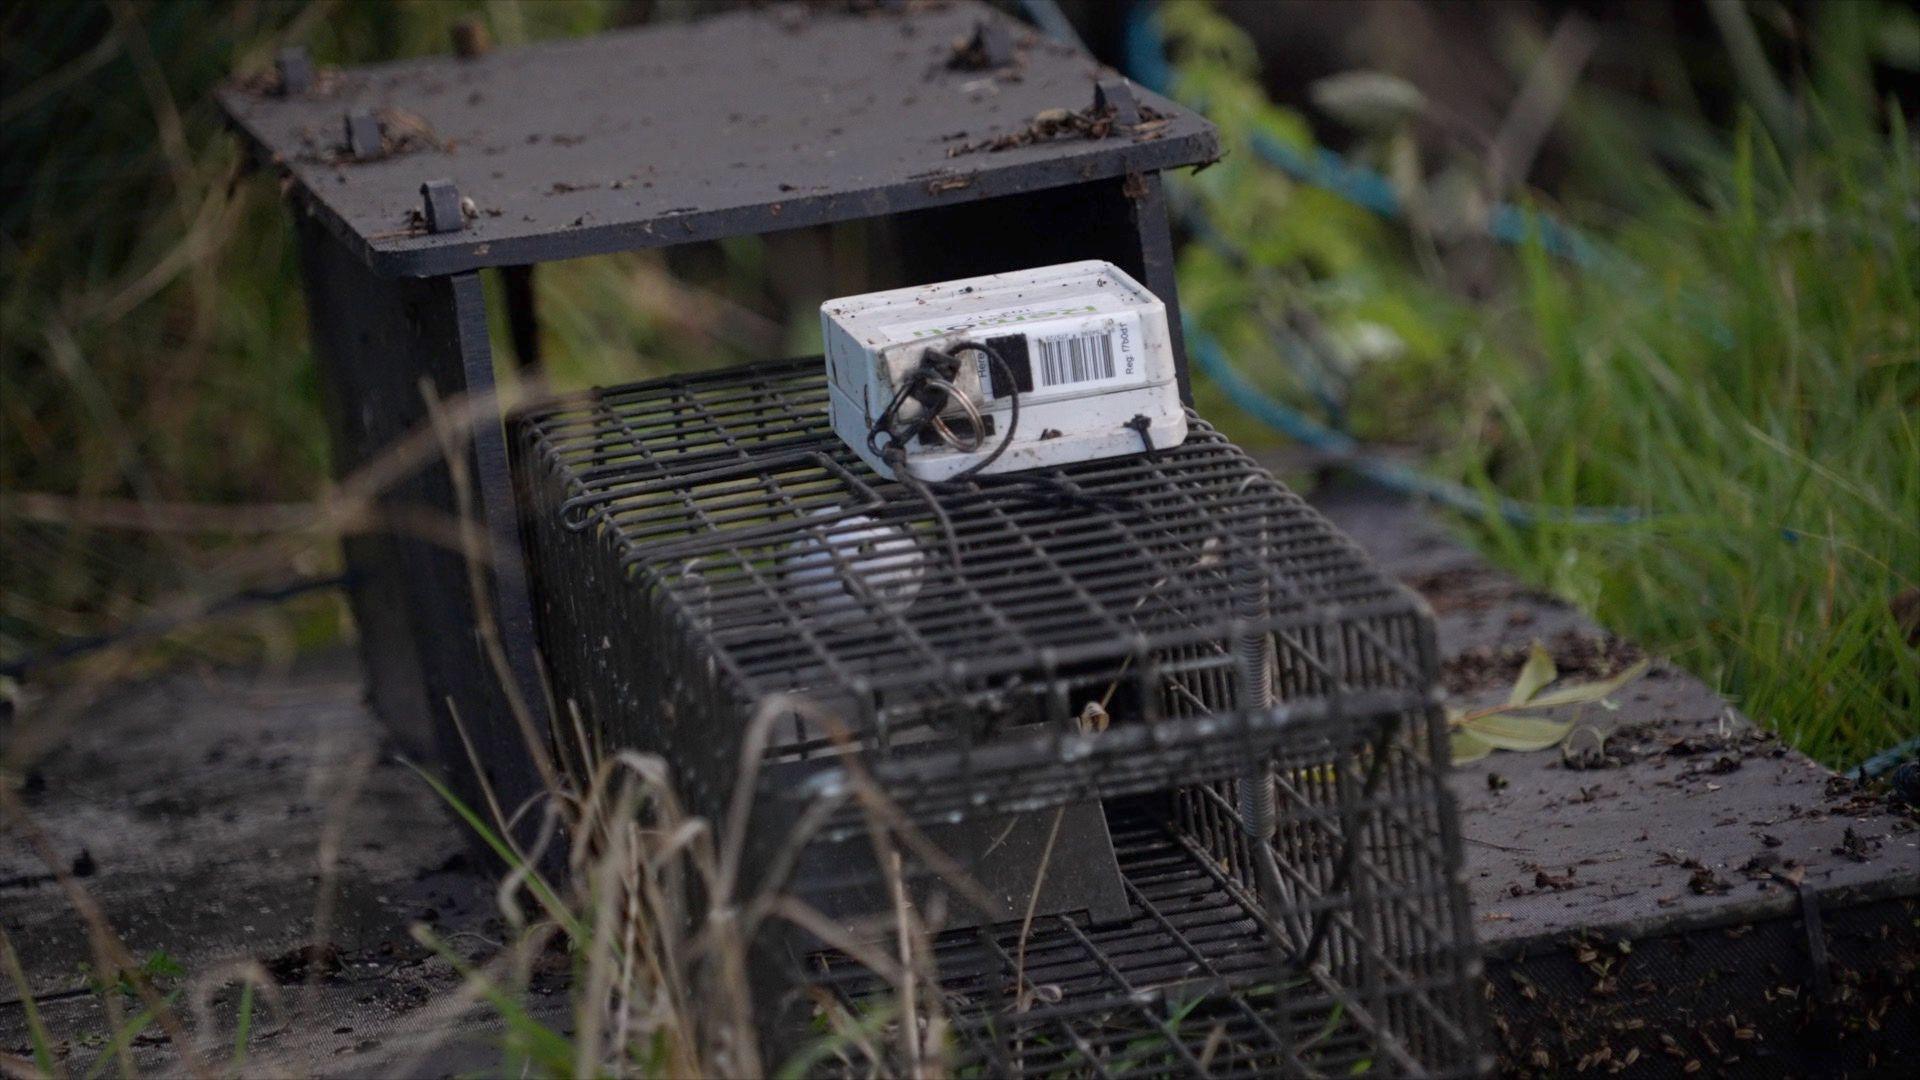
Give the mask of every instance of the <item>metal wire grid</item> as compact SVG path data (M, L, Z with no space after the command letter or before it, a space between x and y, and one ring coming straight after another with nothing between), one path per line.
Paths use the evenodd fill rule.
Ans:
M1441 859L1436 845L1419 843L1391 813L1370 831L1365 859L1383 915L1357 911L1335 894L1321 895L1277 919L1227 852L1237 831L1195 832L1158 796L1109 801L1108 818L1133 912L1126 922L1094 927L1071 915L1037 918L1021 955L1019 922L947 933L934 941L934 961L955 1035L955 1072L1008 1076L1181 1075L1185 1076L1348 1075L1361 1070L1396 1075L1468 1076L1480 1072L1478 1001L1468 994L1473 963L1453 936L1460 929L1443 879L1427 876L1424 863ZM855 1016L884 1002L889 989L865 969L836 953L811 956L814 984L833 993ZM1311 961L1301 962L1288 919L1329 920L1326 941ZM1174 799L1202 799L1230 820L1230 801L1189 790ZM1337 874L1334 858L1302 865L1301 877Z
M1158 455L1088 463L1058 473L1068 493L1124 502L1072 509L979 489L945 501L961 565L947 566L929 509L896 485L880 483L826 428L818 361L791 361L605 391L532 414L523 427L530 456L543 462L566 493L558 509L567 526L603 537L639 580L685 610L743 695L854 686L882 701L872 736L884 743L916 709L939 705L975 712L977 688L1040 669L1051 675L1217 637L1239 587L1225 564L1257 559L1267 575L1269 601L1261 614L1278 625L1396 621L1411 627L1413 604L1311 510L1201 422L1186 444ZM1414 631L1369 631L1351 644L1350 670L1329 671L1323 657L1297 647L1283 649L1279 696L1287 701L1373 688L1426 690Z
M1317 761L1309 747L1275 763L1281 821L1273 843L1286 884L1282 897L1261 896L1233 781L1188 785L1168 794L1107 801L1108 818L1133 911L1126 923L1091 927L1068 915L1038 919L1019 968L1018 923L948 934L935 943L937 969L959 1041L957 1067L997 1075L1339 1075L1368 1070L1397 1075L1472 1075L1482 1070L1479 1002L1470 992L1478 970L1456 874L1459 853L1449 801L1431 761L1445 728L1431 709L1360 724L1368 736L1357 744L1324 745ZM871 1008L887 989L846 959L822 952L814 957L817 984L833 990L850 1011ZM1227 688L1213 680L1168 690L1196 714L1226 700Z
M518 481L529 504L528 543L555 686L586 720L585 736L667 753L694 808L717 814L739 770L747 719L769 694L803 689L849 720L841 745L795 712L772 732L769 800L803 803L836 793L845 739L872 754L874 775L917 821L948 821L1106 797L1121 856L1135 915L1127 927L1089 927L1055 915L1037 923L1028 965L1070 944L1090 967L1051 1004L1011 1015L965 985L1008 928L962 934L954 968L940 961L971 1054L999 1071L1302 1072L1369 1062L1387 1071L1471 1072L1478 1003L1465 991L1473 966L1451 805L1432 772L1431 633L1409 602L1317 517L1197 419L1187 444L1156 455L1062 469L1061 484L1080 494L1126 493L1131 503L1058 507L1005 492L950 501L959 564L928 564L908 596L896 589L899 552L938 549L926 507L895 485L877 482L825 427L818 361L792 361L611 390L533 414L518 427ZM1274 635L1276 711L1257 718L1237 709L1226 641L1249 624L1233 618L1249 550L1266 558L1259 629ZM1281 897L1259 898L1229 776L1263 756L1276 762L1283 814L1274 845L1286 874ZM1179 915L1233 931L1195 939L1151 887L1211 882ZM1092 699L1112 705L1112 729L1078 732L1071 720ZM1176 1001L1182 1020L1207 1021L1197 1043L1171 1017L1140 1012L1144 1001ZM852 811L821 828L817 843L858 839ZM1078 1059L1034 1057L1045 1038L1070 1047ZM795 544L832 555L796 573ZM867 994L849 974L841 987L855 1003ZM857 544L884 523L878 554ZM1188 958L1170 967L1136 964L1151 956ZM791 822L798 804L759 818Z
M1169 793L1108 800L1107 815L1132 909L1126 922L1093 927L1074 915L1052 915L1035 921L1020 966L1019 923L948 933L934 943L935 962L958 1039L956 1069L995 1075L1341 1075L1363 1070L1398 1075L1476 1075L1486 1066L1479 1052L1480 1005L1470 991L1479 970L1457 878L1459 852L1449 800L1431 760L1445 728L1431 709L1359 723L1366 737L1353 743L1294 746L1274 762L1281 820L1273 844L1286 881L1283 896L1261 896L1233 781L1187 785ZM856 1014L884 999L889 989L844 956L821 951L810 958L812 977ZM1194 714L1211 711L1227 693L1217 679L1168 690Z

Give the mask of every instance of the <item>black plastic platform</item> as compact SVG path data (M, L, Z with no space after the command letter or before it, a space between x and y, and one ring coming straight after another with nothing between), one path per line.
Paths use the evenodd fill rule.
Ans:
M1615 725L1642 729L1611 769L1566 770L1556 754L1496 754L1449 777L1465 808L1470 893L1488 963L1503 1073L1583 1076L1868 1075L1920 1055L1920 844L1915 813L1859 797L1796 753L1728 753L1742 768L1713 771L1722 752L1690 752L1722 707L1695 678L1669 668L1622 695ZM407 936L410 923L427 920L474 965L485 964L500 937L491 880L460 856L462 833L425 782L379 750L390 743L361 700L359 662L339 653L301 658L289 672L183 671L111 692L30 776L22 797L59 856L93 869L83 882L136 955L165 951L196 977L251 957L287 974L280 991L307 1024L254 1023L247 1071L275 1075L434 1076L501 1071L500 1033L490 1013L450 1010L461 976ZM1453 688L1468 704L1507 685L1531 637L1542 638L1571 673L1585 640L1607 640L1584 619L1477 560L1418 509L1361 488L1321 493L1315 504L1433 602ZM87 927L28 844L0 845L0 926L11 936L63 1067L74 1076L112 1064L88 1038L112 1029L80 966L91 961ZM1119 814L1116 838L1140 917L1165 916L1194 948L1199 975L1236 975L1226 945L1247 927L1242 909L1199 882L1132 814ZM314 982L282 965L312 933L322 838L335 826L343 837L327 941L338 948L339 971ZM1816 963L1801 901L1740 870L1763 850L1802 867L1818 896L1825 963ZM17 991L0 993L0 1050L29 1057L32 1046ZM169 1042L141 1037L131 1051L139 1072L169 1075L185 1071ZM1156 962L1104 932L1087 938L1128 977ZM1036 920L1028 964L1051 958L1061 937L1080 947L1061 919ZM563 1024L571 1006L563 987L546 983L525 1004L542 1021ZM209 1045L231 1047L237 985L216 993ZM1159 1028L1151 999L1097 1030L1105 1046L1121 1026ZM1659 857L1663 850L1697 861L1734 888L1694 892L1690 867ZM1202 1002L1176 1027L1202 1044L1216 1025ZM1328 1067L1344 1056L1338 1024L1313 1045ZM1070 986L1072 949L1053 972L1034 970L1041 984ZM958 1051L989 1068L971 1032L959 1032ZM1620 909L1636 890L1660 923ZM1528 861L1567 883L1539 886ZM857 995L856 971L832 981ZM359 798L333 802L359 776ZM1170 1062L1141 1054L1141 1072Z
M446 56L316 75L305 94L281 95L270 77L224 90L222 103L264 158L289 170L329 228L384 276L430 276L492 266L524 264L889 214L1208 162L1219 155L1216 132L1204 119L1160 96L1132 86L1142 122L1084 129L1034 120L1052 110L1091 113L1096 81L1112 71L982 4L956 3L901 12L832 13L798 4L540 45L467 60ZM448 178L476 212L460 232L431 233L420 218L422 183ZM955 64L956 50L983 20L1005 29L1012 62L993 69ZM357 160L347 141L347 116L366 110L383 129L387 151L375 160Z
M1499 753L1454 770L1478 936L1487 957L1487 988L1503 1075L1754 1076L1850 1076L1889 1073L1920 1044L1920 813L1843 780L1762 732L1698 679L1659 659L1645 677L1577 717L1581 730L1565 752ZM1320 491L1314 504L1427 599L1435 612L1451 702L1469 709L1503 700L1534 640L1543 644L1569 680L1603 679L1636 660L1640 650L1607 634L1572 607L1525 587L1461 547L1443 523L1363 488Z

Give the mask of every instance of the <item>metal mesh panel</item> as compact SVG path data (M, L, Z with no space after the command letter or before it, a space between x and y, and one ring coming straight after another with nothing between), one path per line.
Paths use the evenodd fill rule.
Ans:
M975 482L937 503L870 472L827 428L821 362L808 358L601 390L518 417L514 439L544 652L563 711L578 710L590 739L664 753L690 805L719 821L749 756L756 760L756 858L786 868L793 842L813 853L863 848L869 824L851 790L870 779L907 819L931 830L1052 817L1049 807L1102 806L1124 892L1119 907L1043 904L1025 948L1027 981L1054 987L1044 1003L1016 995L1017 919L948 931L936 949L964 1059L994 1072L1245 1074L1276 1071L1471 1072L1478 1043L1472 957L1451 803L1438 781L1433 636L1416 603L1292 493L1196 417L1184 445L1005 481ZM845 960L803 940L793 947L806 976L863 1008L883 989ZM1262 761L1274 774L1271 862L1253 857L1238 785Z
M950 933L935 941L936 958L957 1034L956 1066L995 1075L1345 1075L1370 1069L1391 1075L1472 1075L1477 1069L1474 1008L1449 956L1450 921L1424 928L1444 943L1416 951L1412 937L1362 937L1352 932L1344 900L1328 894L1289 908L1279 922L1332 916L1338 924L1313 964L1297 964L1295 932L1277 922L1246 880L1196 833L1180 827L1161 798L1139 797L1109 802L1108 815L1131 906L1129 920L1096 927L1070 915L1036 919L1019 965L1019 922ZM821 954L817 979L856 1009L886 992L873 975L842 957ZM1444 909L1444 892L1399 879L1387 907L1412 915L1416 895ZM1016 996L1016 968L1024 973L1030 1001L1023 1010Z

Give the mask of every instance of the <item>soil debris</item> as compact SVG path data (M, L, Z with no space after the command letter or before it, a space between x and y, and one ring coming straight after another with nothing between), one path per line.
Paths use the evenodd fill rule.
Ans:
M1004 27L994 22L982 22L970 36L954 39L944 67L951 71L980 72L1016 68L1020 65L1011 38Z
M1675 781L1738 772L1746 759L1758 756L1776 758L1786 755L1788 749L1772 733L1741 725L1722 733L1709 730L1683 735L1672 734L1672 721L1651 721L1623 726L1604 732L1588 728L1578 729L1561 748L1562 766L1571 770L1616 769L1655 757L1691 759L1674 777Z
M1687 884L1690 891L1698 895L1722 895L1732 890L1732 884L1698 859L1669 852L1661 852L1655 859L1654 866L1672 865L1691 871Z
M1589 634L1570 629L1555 636L1545 643L1560 678L1599 679L1614 675L1644 658L1644 650L1613 636ZM1531 644L1517 644L1503 647L1481 647L1462 651L1447 659L1441 666L1441 681L1450 693L1464 694L1512 685L1529 657Z
M1045 110L1035 115L1027 125L1015 132L950 147L946 153L949 158L982 151L991 153L1065 139L1080 138L1095 141L1117 134L1130 135L1137 140L1155 137L1171 120L1149 106L1140 105L1141 122L1130 125L1117 123L1113 106L1093 107L1077 110L1058 108Z
M1438 615L1464 611L1483 611L1498 605L1507 593L1503 582L1487 568L1479 565L1443 569L1407 578L1404 583L1421 595ZM1480 588L1481 584L1488 581L1496 582L1493 588Z
M1858 863L1870 862L1880 845L1880 841L1861 836L1851 825L1844 829L1843 837L1840 843L1831 849L1833 853Z
M361 81L344 78L339 68L314 65L308 87L299 94L301 100L325 100L351 85L358 85ZM281 74L275 67L256 71L237 77L231 85L242 92L258 96L283 96L283 83Z
M338 945L330 942L318 942L298 946L263 962L264 967L280 984L291 984L303 982L311 978L324 978L338 974L342 969L342 952Z
M322 145L316 133L309 129L301 133L311 151L314 159L324 164L338 166L367 163L425 150L452 152L455 148L453 143L441 139L430 123L417 114L402 108L390 106L372 110L380 131L380 148L378 153L362 157L357 157L342 136Z
M1730 883L1709 868L1702 866L1693 871L1688 880L1688 888L1697 895L1722 895L1730 891L1732 887Z
M1807 871L1805 866L1796 859L1782 859L1770 849L1754 854L1740 870L1749 877L1765 884L1775 882L1798 888L1805 880Z
M1556 891L1564 891L1576 887L1575 868L1568 866L1566 875L1550 875L1545 869L1537 870L1535 876L1535 888Z

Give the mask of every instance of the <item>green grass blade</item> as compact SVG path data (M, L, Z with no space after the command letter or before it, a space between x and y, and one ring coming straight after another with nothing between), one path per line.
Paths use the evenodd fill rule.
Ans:
M548 1076L565 1077L574 1075L574 1048L569 1038L533 1017L519 1000L493 980L477 971L436 935L423 925L414 927L413 937L451 966L470 986L477 988L501 1018L507 1029L509 1052L516 1049L524 1054L530 1063L539 1065Z
M24 971L13 949L10 939L0 936L0 949L4 949L6 963L9 976L23 1005L35 1065L45 1076L59 1075L58 1063L52 1048L53 1040L38 1010L37 1002L32 994Z
M157 1020L156 1014L150 1009L143 1009L122 1023L120 1027L113 1035L108 1047L101 1052L85 1074L83 1080L96 1080L110 1064L127 1054L134 1040ZM181 992L177 989L166 994L161 1001L170 1008ZM128 1067L123 1071L131 1072L130 1063L122 1063Z
M254 994L254 984L250 977L242 982L241 997L238 1005L235 1036L232 1060L232 1070L236 1076L243 1075L249 1047L250 1032L253 1018Z
M524 879L552 918L563 927L572 941L583 948L592 938L587 925L561 900L558 894L537 870L528 866L514 849L474 811L436 776L410 761L407 766L424 780L488 846L510 868L523 873Z

